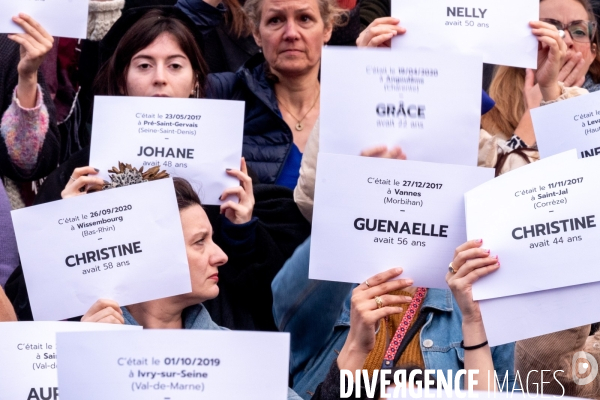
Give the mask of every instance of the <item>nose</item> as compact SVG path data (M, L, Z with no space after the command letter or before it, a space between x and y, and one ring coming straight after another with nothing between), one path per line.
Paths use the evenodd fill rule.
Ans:
M209 259L210 266L219 267L223 265L228 261L228 257L223 251L217 244L214 244L214 247L211 255Z
M154 77L153 81L153 85L158 86L162 86L166 85L166 74L165 67L161 65L158 65L155 69Z
M296 22L293 18L289 18L285 26L283 38L285 40L297 40L299 36L298 28Z
M568 48L574 47L573 46L574 42L573 41L571 34L569 31L570 30L565 30L563 39Z

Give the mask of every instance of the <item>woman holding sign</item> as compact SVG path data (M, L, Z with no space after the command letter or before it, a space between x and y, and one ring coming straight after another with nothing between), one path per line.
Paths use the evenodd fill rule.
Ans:
M400 274L402 270L391 270L368 279L353 289L350 284L307 280L310 248L308 241L298 249L273 282L274 314L280 330L290 332L292 336L292 358L291 371L295 390L303 396L316 392L319 399L334 398L340 395L340 370L367 369L371 375L375 370L390 369L398 365L417 365L424 369L461 370L479 370L477 389L487 390L495 385L488 378L487 372L503 377L508 374L509 385L512 389L514 376L514 343L490 349L477 302L473 301L471 287L478 279L500 268L498 258L490 256L490 251L482 248L482 240L466 242L457 249L446 278L452 294L438 289L414 288L409 280L391 280ZM563 93L558 77L567 49L556 28L547 22L531 22L532 32L540 42L539 65L536 75L544 101L556 101ZM389 38L390 33L383 28L375 34Z
M56 123L53 103L40 71L40 67L45 57L52 47L54 39L30 16L22 14L13 18L13 22L23 29L24 33L8 35L0 35L0 130L0 176L21 183L43 178L55 169L59 159L59 135ZM0 286L4 286L9 276L20 263L10 215L11 205L7 191L12 194L12 198L22 202L18 186L14 184L4 186L4 182L0 182Z
M175 178L174 183L181 221L188 262L190 267L190 272L192 292L186 294L127 306L120 308L118 304L109 300L98 300L82 318L81 322L95 322L134 325L140 325L147 329L182 329L227 330L213 322L209 313L202 303L218 296L219 292L219 268L228 261L227 256L219 246L212 240L213 234L213 229L207 215L202 206L197 194L192 187L185 179ZM289 388L288 399L297 400L301 399Z
M490 87L490 94L496 102L496 107L482 118L482 125L479 162L480 166L497 167L498 173L507 171L529 162L539 159L533 127L529 109L538 107L548 101L542 97L538 73L534 71L511 67L499 66ZM566 53L559 72L558 79L565 87L559 99L566 99L600 89L600 39L594 13L588 0L541 0L540 5L540 20L554 27L559 31L565 46ZM507 154L516 149L514 154L507 161Z

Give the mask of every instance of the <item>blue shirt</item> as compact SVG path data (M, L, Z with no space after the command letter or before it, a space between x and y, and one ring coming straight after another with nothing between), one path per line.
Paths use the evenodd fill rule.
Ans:
M300 174L300 168L303 154L300 151L296 144L292 143L292 147L281 172L275 183L278 185L287 187L294 190L297 184Z

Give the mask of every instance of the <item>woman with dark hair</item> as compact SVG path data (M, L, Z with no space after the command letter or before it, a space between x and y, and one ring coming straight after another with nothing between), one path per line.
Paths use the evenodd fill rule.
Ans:
M227 262L227 256L213 240L213 229L207 215L202 206L197 194L188 182L181 178L173 178L190 272L192 292L180 295L121 307L115 302L110 300L98 300L81 319L82 322L93 322L135 325L140 325L147 329L188 329L211 330L227 330L215 323L202 303L219 295L219 268ZM292 390L288 388L288 399L300 399Z
M243 161L241 170L231 170L226 173L239 179L242 186L225 191L222 197L232 194L241 198L239 203L230 201L220 206L207 206L206 210L216 231L214 240L228 253L229 262L222 272L220 285L222 295L206 304L214 320L231 329L258 330L276 330L272 314L272 299L270 283L285 261L308 235L310 228L298 210L289 190L272 185L254 186ZM108 61L102 72L97 85L99 92L119 95L192 97L203 96L203 83L206 77L201 55L195 44L193 23L178 9L172 7L133 9L125 13L106 36L101 48ZM104 184L93 167L89 165L89 147L75 154L46 180L36 201L42 203L76 195L100 188ZM12 277L6 292L14 303L20 319L32 319L27 300L13 300L26 298L23 276L19 268L19 274Z

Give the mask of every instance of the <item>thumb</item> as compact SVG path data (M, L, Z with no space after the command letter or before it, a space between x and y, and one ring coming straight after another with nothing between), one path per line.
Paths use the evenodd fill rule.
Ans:
M531 69L526 69L526 71L524 87L525 91L530 90L535 86L535 74L533 70Z

